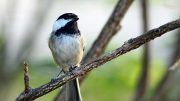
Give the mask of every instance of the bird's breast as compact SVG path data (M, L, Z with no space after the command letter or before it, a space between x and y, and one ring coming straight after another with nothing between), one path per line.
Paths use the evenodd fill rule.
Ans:
M79 35L61 35L57 37L55 36L50 38L49 42L49 46L52 52L54 58L56 62L60 65L64 67L75 65L78 65L80 62L83 56L83 47L81 43L82 40L81 39Z

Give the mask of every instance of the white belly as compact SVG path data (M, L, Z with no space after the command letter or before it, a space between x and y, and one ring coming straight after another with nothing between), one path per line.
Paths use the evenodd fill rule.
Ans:
M59 65L64 67L65 68L69 67L73 65L75 66L79 65L83 56L83 47L81 43L81 37L76 35L72 36L63 35L59 37L55 36L52 36L49 41L49 46L52 52L53 56L55 60Z

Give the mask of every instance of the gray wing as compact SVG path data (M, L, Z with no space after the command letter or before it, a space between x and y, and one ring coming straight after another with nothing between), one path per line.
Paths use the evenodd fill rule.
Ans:
M85 42L86 44L84 36L82 34L81 36L81 44L83 48L83 52L85 49Z

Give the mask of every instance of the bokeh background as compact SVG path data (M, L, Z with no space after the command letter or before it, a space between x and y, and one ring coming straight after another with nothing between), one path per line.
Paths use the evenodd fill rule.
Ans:
M0 3L0 101L12 101L24 90L23 79L23 62L25 61L30 65L29 69L30 79L30 86L34 88L46 83L58 74L59 69L54 62L49 48L48 47L48 39L52 29L52 25L59 15L68 12L76 13L80 19L78 22L80 31L86 38L86 48L85 52L87 52L96 38L99 34L102 28L111 14L118 0L1 0ZM142 47L109 62L97 69L93 70L81 85L81 90L84 101L129 101L133 100L136 92L138 79L141 71L142 61ZM176 51L180 48L180 31L176 30L169 33L157 39L150 42L150 54L151 60L149 74L148 86L146 98L151 98L156 87L166 72L167 68L172 64L174 56L179 56L180 51ZM109 44L105 52L106 53L121 46L124 41L142 34L143 31L142 22L140 0L135 0L125 15L121 24L122 28ZM178 18L180 14L180 0L148 0L148 13L149 29L154 28ZM163 99L163 101L180 101L180 79L180 72L178 69L174 74L170 86ZM51 101L56 96L59 89L58 89L36 100L37 101Z

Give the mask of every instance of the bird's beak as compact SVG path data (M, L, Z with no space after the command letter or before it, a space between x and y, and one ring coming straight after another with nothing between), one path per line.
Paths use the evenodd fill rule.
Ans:
M73 21L76 21L80 19L77 17L73 19L75 20Z

